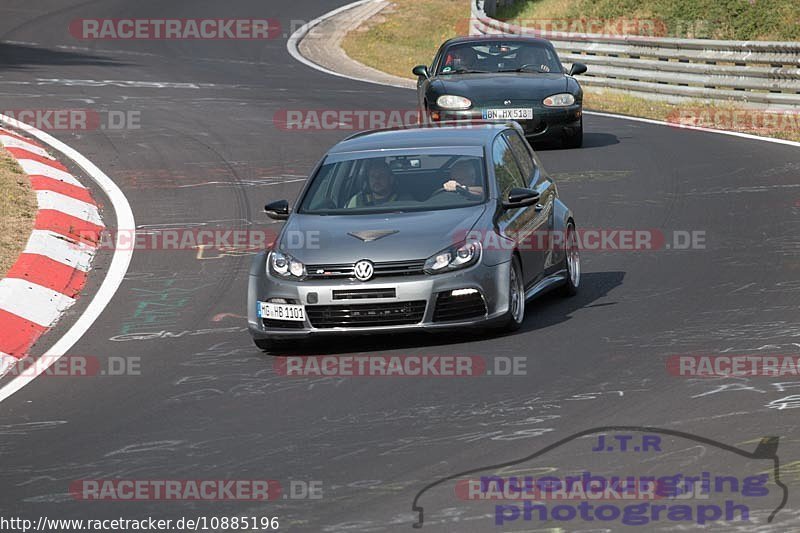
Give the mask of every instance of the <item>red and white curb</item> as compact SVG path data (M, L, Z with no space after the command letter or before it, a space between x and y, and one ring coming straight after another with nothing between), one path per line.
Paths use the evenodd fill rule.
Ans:
M38 210L32 233L25 248L0 284L0 376L8 372L18 360L27 356L28 351L41 335L56 323L63 312L74 304L78 294L84 285L104 227L97 205L88 190L59 162L52 157L42 145L8 130L0 128L0 143L17 161L30 180L37 198Z

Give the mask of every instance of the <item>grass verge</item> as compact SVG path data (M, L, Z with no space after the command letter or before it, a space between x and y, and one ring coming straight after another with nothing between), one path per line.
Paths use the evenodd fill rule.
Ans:
M35 196L31 189L29 180L17 163L6 151L0 148L0 280L4 277L6 273L16 260L19 254L23 250L32 230L36 213L37 206Z
M346 36L342 46L348 56L366 65L394 75L412 79L411 69L418 64L429 64L441 43L447 39L466 32L470 4L463 0L394 0L391 6ZM773 112L743 107L735 104L713 104L689 100L678 105L613 91L585 87L584 105L586 109L753 134L758 135L800 141L800 114L796 111ZM516 4L520 10L529 4L539 9L550 6L549 18L562 16L561 0L537 0L533 2ZM603 3L620 3L622 0L610 0ZM540 18L544 14L534 10L535 15ZM583 0L568 0L569 5Z
M591 33L614 33L616 28L625 27L625 32L654 36L743 40L766 40L797 41L800 37L800 3L796 0L529 0L523 1L519 0L512 5L499 7L496 17L526 26L567 25L552 28L561 31L587 31ZM606 31L591 31L592 26L598 28L607 27Z
M397 76L409 78L413 67L420 64L429 64L436 51L443 41L460 33L466 33L470 12L469 2L463 0L393 0L392 5L346 36L341 45L348 56L357 61L377 69Z

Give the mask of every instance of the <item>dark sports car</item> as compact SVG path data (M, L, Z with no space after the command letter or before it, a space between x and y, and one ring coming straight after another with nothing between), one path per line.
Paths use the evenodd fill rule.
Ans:
M412 70L418 77L418 102L424 117L431 122L458 120L513 120L521 124L529 140L561 140L567 147L581 147L583 134L582 117L582 88L573 76L586 72L586 65L574 63L569 72L565 71L552 44L548 40L518 36L477 36L455 38L447 41L440 47L430 67L419 65Z

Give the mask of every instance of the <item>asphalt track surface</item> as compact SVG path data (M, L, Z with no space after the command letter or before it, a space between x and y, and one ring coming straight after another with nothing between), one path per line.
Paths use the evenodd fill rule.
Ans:
M790 488L788 504L766 530L785 531L800 526L798 472L797 412L785 398L800 392L795 378L692 380L670 376L664 368L667 355L691 353L800 354L798 231L800 227L800 159L794 147L616 119L586 116L586 146L578 150L541 150L540 155L581 227L705 231L706 249L583 253L582 291L572 300L548 296L530 304L522 330L506 336L458 333L313 342L303 348L310 354L376 354L525 356L527 376L458 379L366 378L285 378L274 373L272 358L257 351L244 331L244 308L249 255L198 259L193 251L137 251L125 281L109 306L71 353L95 357L141 357L142 376L39 378L0 405L0 513L4 516L78 518L217 516L240 514L281 517L283 531L385 531L410 529L414 494L437 478L472 468L513 460L576 432L606 425L654 426L696 434L751 450L762 436L780 436L781 477ZM0 38L17 44L0 43L0 109L84 108L141 111L141 130L55 133L113 177L128 197L139 226L276 229L261 211L265 201L295 197L304 179L327 148L348 132L285 132L273 124L273 114L284 109L406 109L414 106L414 93L327 76L290 59L284 38L265 41L214 41L78 42L67 33L68 22L79 17L276 17L286 26L292 20L310 20L344 3L340 1L142 1L6 0L0 8ZM80 502L67 493L74 479L262 479L323 481L324 496L321 500L253 502ZM500 531L488 522L447 510L446 498L426 508L426 529L448 531ZM672 458L707 470L730 461L690 443ZM202 332L171 338L120 340L125 332ZM196 89L170 85L156 88L121 82L197 83ZM38 345L39 354L57 339L61 325ZM569 455L547 462L567 467Z

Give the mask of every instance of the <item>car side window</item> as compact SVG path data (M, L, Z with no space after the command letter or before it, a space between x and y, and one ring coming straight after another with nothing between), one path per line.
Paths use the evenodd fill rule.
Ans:
M521 137L517 131L507 131L504 134L516 158L523 176L526 188L530 184L534 176L535 165L532 159L531 154L527 147L525 142Z
M499 136L494 140L493 151L493 163L497 185L501 198L505 198L509 190L516 187L522 188L526 187L526 183L522 176L522 172L518 166L512 151L509 145L503 136Z

